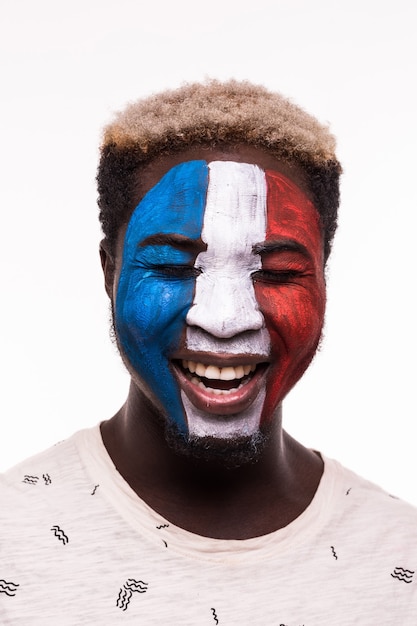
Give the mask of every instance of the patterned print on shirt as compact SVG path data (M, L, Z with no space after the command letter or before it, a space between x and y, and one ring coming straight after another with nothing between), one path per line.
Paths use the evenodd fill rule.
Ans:
M408 584L412 583L413 576L415 572L401 567L396 567L391 575L392 577L397 579Z
M335 551L335 550L334 546L330 546L332 551L333 556L337 561L338 557Z
M0 579L0 592L12 597L16 595L17 587L19 587L19 584L12 582L8 582L4 579Z
M50 530L53 531L55 536L61 541L62 541L64 545L68 544L69 540L67 536L63 531L58 525L54 525Z
M93 491L92 490L91 495L95 495L95 494L97 490L100 485L98 483L96 486L95 484Z
M24 483L33 485L37 485L40 479L39 476L31 475L26 474L25 476L24 474L24 479L21 481ZM47 473L43 473L42 477L46 486L50 485L52 482L50 475Z
M39 477L37 476L28 475L24 475L24 479L22 481L23 483L36 485L38 483L39 479Z
M155 529L162 530L168 528L169 528L169 524L165 523L155 527L157 528ZM162 540L166 548L169 546L165 540Z
M217 611L213 608L211 608L212 614L213 614L213 618L216 624L219 624L219 622L216 612Z
M116 606L124 611L128 608L133 592L144 593L148 590L148 583L141 581L137 581L134 579L128 579L125 584L121 587L116 604Z

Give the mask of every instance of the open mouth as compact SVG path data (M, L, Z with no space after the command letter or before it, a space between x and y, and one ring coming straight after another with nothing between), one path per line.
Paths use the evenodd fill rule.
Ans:
M228 395L238 390L250 380L257 367L255 364L221 367L213 365L207 365L200 362L189 360L181 360L181 366L183 371L190 382L204 390L209 391L215 395Z
M244 363L233 365L228 364L223 366L186 359L178 359L173 362L175 372L182 390L186 395L191 403L199 410L218 415L233 415L245 410L250 406L258 395L263 384L264 378L268 363Z

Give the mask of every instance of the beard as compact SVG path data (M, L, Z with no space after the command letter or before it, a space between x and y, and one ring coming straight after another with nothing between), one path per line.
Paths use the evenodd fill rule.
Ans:
M175 422L155 411L154 404L149 400L148 394L143 393L141 397L165 432L165 439L170 449L177 455L218 465L228 469L233 469L258 462L270 438L271 427L260 429L249 436L240 436L221 439L213 436L198 436L184 435ZM114 306L110 302L109 311L109 334L112 343L128 372L130 371L119 342L115 324Z
M216 464L227 469L234 469L249 464L254 464L259 460L266 445L269 439L269 432L265 433L258 431L249 436L244 436L222 439L210 436L199 437L195 436L186 436L177 428L176 424L170 423L165 424L165 438L170 448L178 455Z

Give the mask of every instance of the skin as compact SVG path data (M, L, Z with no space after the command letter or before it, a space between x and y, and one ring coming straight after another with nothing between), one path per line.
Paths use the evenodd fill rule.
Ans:
M227 458L199 459L178 454L167 445L165 434L166 411L156 395L143 381L122 350L122 356L132 378L127 401L113 418L101 424L104 443L117 469L135 492L154 509L171 522L192 532L209 537L225 539L243 539L266 534L285 526L301 514L311 501L322 475L323 465L320 457L291 438L282 428L282 399L301 376L310 361L319 340L324 316L325 294L322 239L317 229L317 215L307 214L294 212L281 223L277 214L274 228L286 235L283 224L292 221L295 226L288 235L297 236L300 243L308 248L311 258L302 278L288 289L262 280L255 282L256 297L266 320L272 343L267 372L267 398L262 419L268 426L268 440L256 463L249 463L230 469L227 464ZM308 199L309 193L301 170L277 160L261 150L243 145L225 150L193 149L177 155L165 156L151 163L142 174L137 202L175 165L189 160L230 161L259 165L262 169L285 175ZM126 224L120 230L115 258L102 246L101 257L107 292L114 308L122 264ZM262 265L270 271L284 264L307 263L293 252L267 255ZM290 313L294 306L300 310L306 307L314 319L311 326ZM310 345L307 353L296 357L297 343ZM279 363L288 358L288 375L283 377ZM294 347L293 356L285 353L288 341Z

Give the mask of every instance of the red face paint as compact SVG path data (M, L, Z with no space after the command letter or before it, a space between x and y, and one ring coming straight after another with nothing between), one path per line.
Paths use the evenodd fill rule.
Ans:
M283 175L273 171L266 171L267 191L267 225L265 250L262 254L262 270L256 279L255 290L257 301L264 316L271 339L271 362L268 371L266 397L262 414L262 421L270 421L275 409L306 370L315 353L321 336L325 307L325 292L323 242L317 209L300 188Z

